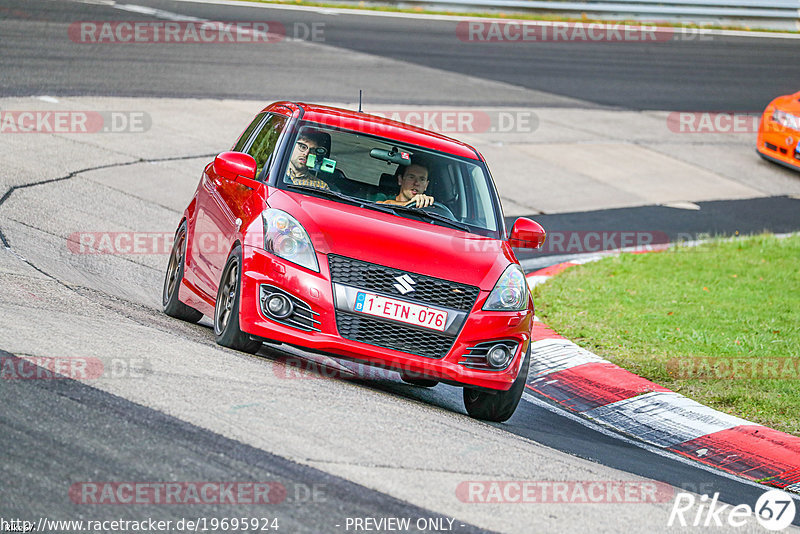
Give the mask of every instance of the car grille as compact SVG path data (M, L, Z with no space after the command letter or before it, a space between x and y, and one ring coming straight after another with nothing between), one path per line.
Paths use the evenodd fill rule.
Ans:
M439 306L469 312L478 296L480 290L476 287L404 271L335 255L328 255L332 282L388 294L402 295L395 287L398 282L395 277L410 273L416 283L413 287L414 291L401 296L403 299L429 305Z
M336 316L338 329L341 336L345 338L364 343L430 358L441 359L448 353L454 342L454 338L449 336L434 332L427 332L401 325L395 322L389 322L375 319L358 314L350 313L337 310Z

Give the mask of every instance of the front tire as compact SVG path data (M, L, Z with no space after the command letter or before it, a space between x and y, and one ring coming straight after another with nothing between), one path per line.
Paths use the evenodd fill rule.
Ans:
M239 316L241 292L241 268L242 262L241 248L238 244L232 251L226 263L220 282L216 300L214 318L214 330L217 344L244 352L255 354L261 347L261 342L252 339L240 329Z
M184 220L176 233L166 273L162 295L162 309L166 315L192 323L197 323L204 316L201 312L185 304L178 299L178 295L184 272L186 247L187 224Z
M504 422L512 416L520 401L527 380L531 350L530 345L523 360L520 372L509 390L492 393L466 387L463 391L464 404L467 412L473 418L494 422Z

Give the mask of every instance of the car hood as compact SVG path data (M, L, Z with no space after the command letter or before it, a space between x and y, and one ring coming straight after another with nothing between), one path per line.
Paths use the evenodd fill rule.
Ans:
M270 207L287 211L301 223L309 234L318 253L340 255L402 270L472 285L490 291L510 263L517 263L508 242L369 209L302 194L271 189L267 201Z
M796 115L800 115L800 91L794 94L781 96L774 99L771 105L785 111Z

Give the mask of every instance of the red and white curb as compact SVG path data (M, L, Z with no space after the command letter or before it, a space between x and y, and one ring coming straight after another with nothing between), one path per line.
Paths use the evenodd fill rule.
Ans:
M800 493L800 438L717 411L617 366L564 338L535 317L533 334L532 359L527 388L566 409L616 431L723 471L788 491ZM585 260L571 261L540 269L526 276L531 288L572 266L598 259L603 256L594 256Z

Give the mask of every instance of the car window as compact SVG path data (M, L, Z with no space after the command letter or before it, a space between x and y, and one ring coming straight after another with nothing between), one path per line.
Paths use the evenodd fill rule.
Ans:
M244 151L246 144L252 133L255 128L261 123L264 118L266 114L262 113L256 116L256 117L245 130L242 134L237 142L234 146L232 150L236 152L240 152Z
M480 168L475 167L470 171L473 174L472 179L467 182L470 186L474 187L473 196L475 197L474 210L470 215L470 223L473 224L486 227L492 230L497 230L496 222L493 213L491 195L487 182L480 177L477 173L483 172Z
M281 115L270 115L266 120L247 151L255 160L257 165L256 175L262 182L267 172L261 173L269 167L269 163L274 152L279 138L289 118Z
M433 196L436 205L430 210L462 225L467 225L471 232L491 236L498 232L500 215L496 213L493 192L485 166L480 162L400 143L392 139L322 126L302 121L290 144L291 148L279 175L284 179L278 181L279 186L296 185L328 190L360 200L380 204L398 200L400 189L398 178L415 161L423 162L428 171L428 181L424 194ZM398 210L398 216L414 216Z

